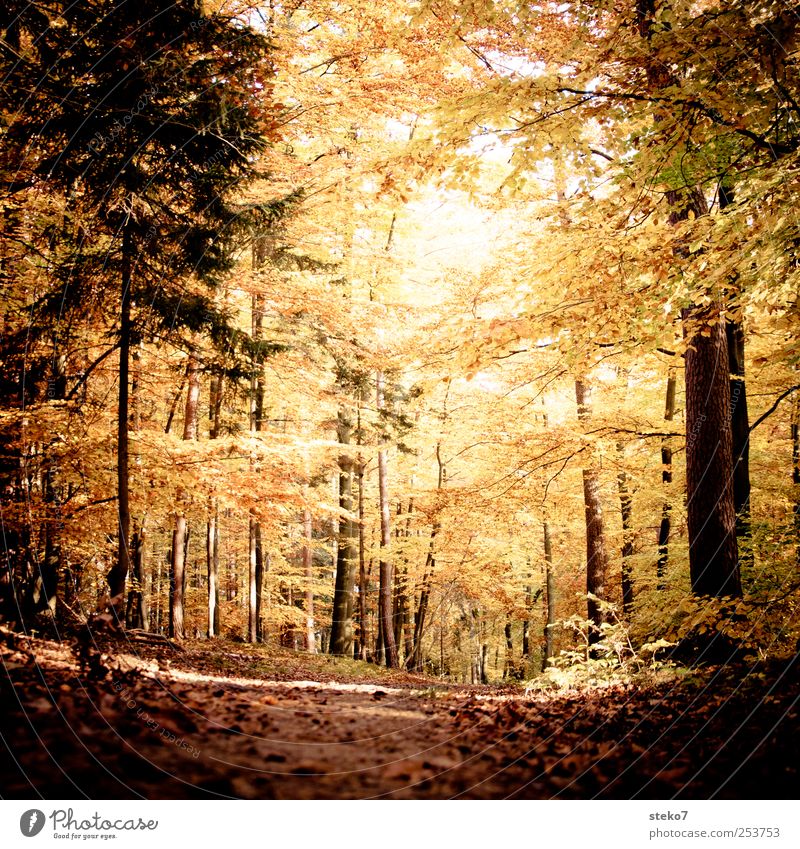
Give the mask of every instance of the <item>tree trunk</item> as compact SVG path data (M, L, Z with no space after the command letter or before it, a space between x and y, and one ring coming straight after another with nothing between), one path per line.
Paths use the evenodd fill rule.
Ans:
M514 661L513 648L513 634L511 621L507 620L505 624L504 631L506 652L505 653L503 678L507 679L516 677L516 669Z
M753 559L750 518L749 429L745 374L745 336L741 321L726 320L726 338L728 347L730 382L730 417L732 436L733 490L734 507L736 514L736 531L740 564L752 565ZM734 200L733 187L721 185L718 194L720 212L724 211Z
M753 558L750 524L750 494L751 490L749 468L749 421L747 403L745 375L745 338L742 324L727 319L726 324L726 339L728 347L730 382L730 417L732 437L733 489L734 508L736 513L736 532L740 562L751 566Z
M589 641L592 645L602 639L601 625L607 620L602 604L605 599L605 583L608 566L608 559L601 502L599 474L593 462L582 470L586 529L587 570L586 585L588 599L587 610L590 623ZM585 424L591 416L591 393L587 384L580 379L575 381L575 389L579 420Z
M209 498L206 547L207 585L207 608L208 612L207 633L209 639L219 636L220 617L219 608L220 599L219 584L219 504L217 498ZM211 379L209 398L209 416L210 420L209 439L217 439L219 435L223 392L223 376L216 376Z
M790 434L792 449L792 479L795 489L795 501L793 511L795 534L797 539L796 548L796 563L800 568L800 394L796 394L793 401L790 428Z
M341 454L339 460L339 503L341 514L339 521L339 531L330 646L330 653L345 656L353 656L353 628L352 623L354 576L354 565L356 560L355 529L352 514L352 461L349 455ZM339 411L337 423L337 433L339 441L342 445L350 445L352 430L352 423L349 413L343 408Z
M126 583L131 565L130 538L130 526L131 522L129 492L129 378L130 350L132 334L131 299L133 248L130 226L127 222L123 228L122 241L121 303L119 358L119 380L117 426L117 485L118 507L118 546L117 559L108 576L110 603L119 624L123 623Z
M632 497L628 488L627 473L621 469L617 477L623 536L623 542L621 551L622 559L621 581L623 612L628 619L632 613L634 594L631 562L631 558L634 552L632 523ZM624 448L620 442L617 446L619 455L624 458Z
M184 605L186 578L186 552L188 541L188 524L184 514L186 495L185 490L179 489L176 495L176 508L177 512L173 534L170 583L170 636L179 640L185 636L184 625ZM200 373L199 364L194 352L190 352L187 368L188 389L184 417L183 440L190 441L197 438L200 389Z
M730 399L727 340L724 321L712 311L701 313L698 309L684 310L684 328L689 340L685 357L686 385L686 447L689 550L692 591L697 595L724 596L740 596L741 588L735 529L735 511L731 481L732 461L732 436L729 421Z
M662 437L661 453L662 475L662 482L664 494L664 500L662 504L662 514L658 533L657 578L657 589L661 590L665 588L664 579L668 562L669 544L671 529L672 501L670 493L672 478L672 441L670 436ZM664 420L669 429L674 418L675 410L676 382L675 369L670 369L668 374L666 394Z
M316 645L314 615L313 570L312 525L311 511L305 507L303 523L304 542L302 556L306 583L305 602L306 625L305 642L305 647L308 653L316 653Z
M366 571L365 542L365 531L364 524L365 514L364 491L364 462L359 460L358 473L358 548L359 570L359 655L360 659L366 661L368 657L367 601L368 585Z
M398 661L392 617L393 564L388 558L386 553L391 543L390 514L388 487L387 450L382 448L378 453L378 467L380 522L381 528L380 545L381 557L379 567L379 617L381 621L385 655L385 663L387 667L397 667ZM377 410L383 410L384 404L383 373L377 372Z
M140 527L135 528L131 540L133 558L132 567L133 588L129 591L126 615L126 623L128 628L149 630L149 608L145 586L145 550L146 536L144 524Z
M553 563L552 541L550 533L549 522L545 517L543 524L544 548L544 554L546 574L546 621L544 629L544 635L545 641L542 662L542 671L546 670L550 659L554 656L555 603L555 575L552 567Z
M213 500L213 505L209 510L206 545L208 610L207 633L209 639L219 636L219 509L217 500Z

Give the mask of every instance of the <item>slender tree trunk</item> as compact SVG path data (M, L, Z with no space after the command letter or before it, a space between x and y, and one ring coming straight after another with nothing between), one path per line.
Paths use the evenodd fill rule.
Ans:
M365 529L364 525L365 515L364 484L364 475L365 469L363 461L359 461L358 472L358 548L359 570L359 655L360 659L366 661L368 657L367 599L368 585L366 570L365 543Z
M352 514L352 461L349 455L341 454L339 460L339 503L341 514L339 521L339 531L330 646L330 653L345 656L353 656L353 628L352 621L356 550L355 529ZM339 441L343 446L351 443L352 423L349 413L343 407L338 413L337 431Z
M379 616L381 620L385 654L385 663L387 667L396 667L398 663L392 616L393 565L386 553L391 543L390 514L388 487L387 450L382 448L378 453L378 475L381 531L380 544L381 555L380 566L379 601ZM380 412L384 407L383 373L377 372L377 408Z
M623 611L626 617L632 615L634 595L631 561L634 552L632 518L632 497L628 486L627 473L622 469L617 476L623 535L623 542L621 551L622 561L621 582ZM617 446L619 455L624 458L624 448L620 442Z
M688 523L691 584L695 595L726 596L741 596L741 586L736 544L734 499L731 481L732 459L732 436L729 421L730 395L728 367L729 362L724 321L713 312L703 314L696 310L684 313L684 325L689 341L685 357L686 383L686 430Z
M796 548L796 563L800 569L800 394L796 394L793 400L790 428L790 434L792 449L792 479L795 489L795 501L793 510L795 534L797 539Z
M506 652L505 653L503 677L507 679L516 677L516 670L513 651L513 633L511 620L507 620L505 624L504 631Z
M316 653L316 645L314 615L313 568L312 525L311 511L305 507L303 523L304 538L303 553L303 564L306 583L305 602L306 626L305 647L308 653Z
M119 359L119 380L117 426L117 484L118 506L118 548L117 559L108 576L111 605L119 624L123 623L126 581L131 568L130 529L131 519L129 493L129 372L132 331L131 311L133 246L130 226L127 222L123 227L122 242L121 304Z
M248 592L248 638L251 643L259 642L262 638L262 612L264 560L262 542L261 526L254 512L250 512L248 541L249 549ZM251 380L250 432L258 433L262 431L264 420L264 385L263 366L259 363L253 363L254 374ZM252 296L251 315L251 332L253 341L258 344L262 341L264 313L260 297L255 292ZM255 241L253 248L253 269L261 268L266 260L267 243L263 237Z
M260 530L259 523L251 516L249 521L248 596L248 638L251 643L258 642L258 562L260 558Z
M206 554L207 572L208 615L207 630L209 639L219 636L219 509L217 499L212 499L212 503L209 507L209 516L207 524Z
M542 671L546 670L550 659L554 656L555 603L555 577L553 567L553 559L552 542L548 518L544 517L543 526L544 554L545 564L546 608L546 621L544 629L544 650L542 660Z
M206 553L207 585L208 598L207 603L208 616L207 631L209 639L219 636L220 615L219 610L220 599L219 582L219 503L217 497L211 497L209 501L207 525ZM209 403L209 416L210 420L209 439L217 439L220 431L221 410L223 397L223 376L216 376L211 379Z
M602 639L601 625L606 621L606 615L601 605L606 597L605 583L608 566L608 559L601 502L599 474L593 462L583 469L583 484L586 528L587 568L586 588L589 597L587 606L590 623L589 640L591 645ZM576 380L575 389L579 420L583 423L587 423L591 415L591 394L588 386L583 380Z
M132 568L133 587L129 590L126 614L126 624L128 628L137 628L147 630L149 626L149 608L145 586L145 552L146 534L144 524L140 527L135 527L131 539L131 545L133 557Z
M750 496L751 492L749 466L749 426L745 374L745 336L741 321L726 320L726 338L728 347L730 382L730 417L732 437L733 489L734 508L736 512L736 531L740 564L753 565L753 554L750 523ZM733 187L721 185L718 194L719 208L722 212L734 201Z
M736 532L740 562L745 565L752 565L753 557L750 523L750 495L751 491L749 467L749 427L745 375L745 338L742 323L726 320L726 339L728 347L730 382L730 415L732 438L733 484L733 497L736 516Z
M672 466L673 453L671 436L662 437L661 453L662 479L664 498L658 536L657 583L657 588L662 591L665 587L664 582L669 553L669 541L671 530L672 500L670 491L673 477ZM669 429L674 418L675 410L676 382L675 369L670 369L668 373L664 420Z
M185 513L186 492L180 488L176 495L176 508L177 512L173 534L170 583L170 636L179 640L185 636L184 621L184 605L186 578L186 554L188 542L188 525ZM188 442L197 438L200 389L200 373L199 364L194 352L190 352L187 370L188 387L184 418L183 439Z

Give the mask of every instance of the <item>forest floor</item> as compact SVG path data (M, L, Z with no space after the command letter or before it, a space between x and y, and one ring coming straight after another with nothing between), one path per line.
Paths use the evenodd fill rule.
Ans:
M187 643L183 652L165 646L119 646L96 675L87 675L70 645L1 633L0 641L0 796L4 798L281 798L784 798L800 797L800 736L797 732L800 691L800 662L719 666L581 690L536 693L521 686L464 686L335 658L232 643Z

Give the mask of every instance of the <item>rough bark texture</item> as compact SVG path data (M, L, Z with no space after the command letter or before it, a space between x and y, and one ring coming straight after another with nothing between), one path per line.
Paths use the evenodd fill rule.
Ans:
M741 592L735 528L735 512L731 480L732 460L732 438L729 423L729 402L730 398L727 341L724 322L713 313L702 316L685 310L684 321L689 337L685 359L686 391L687 504L691 584L695 595L738 596Z

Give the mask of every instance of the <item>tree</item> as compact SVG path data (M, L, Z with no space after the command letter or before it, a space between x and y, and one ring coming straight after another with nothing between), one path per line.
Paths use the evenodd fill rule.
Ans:
M129 365L131 345L149 334L203 329L218 338L227 332L225 318L217 313L205 294L231 266L233 239L244 219L232 204L236 192L256 176L254 155L264 149L269 115L269 42L265 36L222 12L205 17L198 2L150 0L135 4L98 0L80 4L43 0L14 5L21 52L3 48L3 67L8 107L15 117L4 138L16 152L30 183L59 189L70 196L87 225L78 244L77 262L63 291L62 310L79 304L88 295L116 302L119 361L119 405L117 435L118 555L108 577L113 606L119 611L131 562L129 483Z

